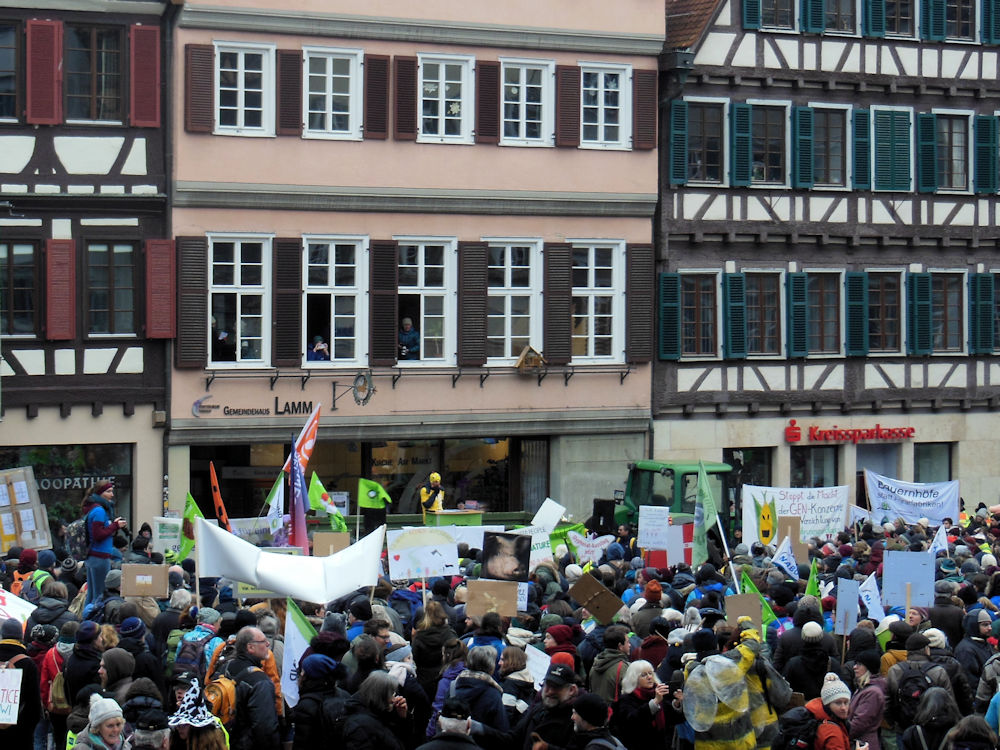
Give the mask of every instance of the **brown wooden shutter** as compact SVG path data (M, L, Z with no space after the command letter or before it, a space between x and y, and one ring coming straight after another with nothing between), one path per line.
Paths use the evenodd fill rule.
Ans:
M479 242L459 242L458 324L459 330L457 362L459 366L483 366L486 362L487 284L487 244Z
M272 349L273 363L275 367L300 367L304 358L303 349L301 317L302 313L301 270L302 264L302 240L298 238L278 238L274 240L273 263L272 326Z
M633 70L633 150L648 150L655 149L657 142L657 121L658 99L657 89L658 75L657 70Z
M393 60L395 83L395 98L394 139L399 140L415 140L418 132L417 121L418 117L417 72L418 63L416 57L395 56Z
M176 335L176 284L175 261L176 251L174 241L169 239L149 239L145 241L146 289L145 336L151 339L171 339Z
M577 147L580 142L581 78L580 68L576 66L556 66L556 146L565 147Z
M195 133L210 133L214 131L215 111L215 92L214 75L215 55L213 45L187 44L185 48L185 131Z
M384 140L388 137L388 119L389 71L390 57L386 55L370 55L366 54L364 58L364 113L364 138Z
M374 366L392 366L396 364L398 351L398 251L397 243L391 240L381 241L370 242L370 259L369 332L370 338L369 365Z
M52 239L46 241L46 315L45 338L49 340L73 340L76 336L76 244L74 240Z
M564 365L570 362L572 352L571 327L572 269L572 248L569 244L555 243L545 243L543 251L544 270L543 275L543 355L549 365Z
M626 358L628 362L641 363L650 362L653 357L653 329L655 276L654 269L655 261L652 244L628 244L626 254Z
M130 48L130 78L129 121L133 127L161 127L161 73L160 28L155 26L132 25L129 30Z
M302 109L302 53L298 50L277 50L277 83L276 92L277 124L276 132L280 135L301 135L303 114Z
M476 61L476 85L477 101L475 142L480 143L498 143L500 138L501 119L500 114L501 109L500 96L500 63L489 61Z
M205 368L208 356L209 322L208 318L209 304L208 277L208 243L206 237L178 237L176 241L177 255L177 340L175 350L175 364L177 368Z
M26 121L30 124L54 125L62 122L62 54L63 26L61 21L31 19L26 22Z

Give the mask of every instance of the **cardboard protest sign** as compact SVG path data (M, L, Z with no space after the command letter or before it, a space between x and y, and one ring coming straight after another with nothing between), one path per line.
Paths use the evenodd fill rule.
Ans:
M837 600L834 624L834 633L840 635L849 635L857 625L858 619L859 582L851 579L841 579L837 586Z
M670 509L665 506L641 505L639 509L639 522L637 542L638 546L645 550L668 550L668 532L670 528Z
M467 586L467 594L466 614L470 616L481 616L489 612L496 612L503 616L516 616L518 611L517 601L519 583L512 581L497 581L481 579L477 580L469 580Z
M13 546L42 550L51 546L47 512L38 495L38 489L33 467L27 466L0 470L0 548L6 550Z
M486 532L484 536L482 576L497 580L514 581L528 581L532 537L515 533L506 533Z
M884 556L882 591L882 601L887 607L898 606L915 606L930 607L934 606L934 560L927 552L887 551ZM909 600L907 596L907 586L909 586Z
M13 725L17 724L23 670L19 668L12 668L0 669L0 724L8 724Z
M566 508L550 498L546 498L543 504L535 514L530 525L540 527L549 533L557 526L566 510Z
M351 543L350 532L316 532L313 537L313 556L327 556L335 553L347 548Z
M790 540L792 546L793 554L797 560L802 560L808 562L809 558L808 554L809 546L802 539L801 522L801 518L797 516L779 516L778 520L777 533L774 540L780 540L787 536Z
M397 580L441 576L449 576L457 574L459 569L458 565L457 546L450 535L432 527L387 531L389 570L390 579Z
M603 626L612 622L615 616L624 605L621 599L591 575L585 573L569 590L570 596L593 615Z
M168 565L140 564L123 564L121 570L122 574L121 589L122 596L148 596L156 598L161 598L169 596L168 573Z
M762 626L762 606L760 597L756 592L725 596L725 604L726 620L730 625L735 627L740 616L749 616L757 633L763 633Z
M795 517L800 518L800 541L816 536L823 540L829 540L846 525L849 488L845 486L810 488L795 488L743 485L741 493L743 527L743 542L750 546L758 540L767 545L779 541L778 518Z
M595 537L588 537L574 531L570 531L566 537L572 544L576 551L577 560L581 565L588 561L595 563L599 561L604 551L610 544L614 542L614 537L610 535Z

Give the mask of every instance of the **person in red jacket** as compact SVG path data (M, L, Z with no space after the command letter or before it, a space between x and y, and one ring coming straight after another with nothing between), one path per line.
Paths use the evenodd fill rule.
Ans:
M851 694L846 684L835 673L828 673L825 677L820 696L807 702L805 706L820 723L812 750L851 750L847 723ZM868 743L860 744L854 750L868 750Z

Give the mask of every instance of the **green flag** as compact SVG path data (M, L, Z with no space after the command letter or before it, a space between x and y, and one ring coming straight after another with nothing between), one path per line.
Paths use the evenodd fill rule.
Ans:
M704 464L699 460L699 468L696 501L695 506L692 554L692 568L696 569L709 560L707 541L707 533L717 522L717 510Z
M379 482L362 478L358 479L358 507L379 509L384 508L386 504L392 504L392 499Z
M767 600L762 596L747 573L746 569L743 569L741 579L741 588L743 593L750 593L755 594L760 598L762 610L762 625L765 630L771 622L777 621L777 617Z
M332 532L345 532L349 530L343 517L331 500L325 488L314 470L308 490L310 508L314 510L321 510L327 513Z
M805 594L817 597L817 598L821 597L818 581L818 572L817 559L813 558L811 565L810 572Z
M196 541L194 537L195 518L205 518L189 491L187 495L183 517L182 531L181 536L180 548L178 552L178 560L181 561L185 559L189 556L195 545Z

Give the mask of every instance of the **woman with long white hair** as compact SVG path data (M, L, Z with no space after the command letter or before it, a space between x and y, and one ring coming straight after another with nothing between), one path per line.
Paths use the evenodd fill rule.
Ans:
M670 734L670 728L666 720L666 711L670 702L668 686L660 682L651 663L642 659L631 663L622 679L621 692L615 705L610 730L630 750L650 750L666 748Z

